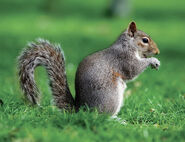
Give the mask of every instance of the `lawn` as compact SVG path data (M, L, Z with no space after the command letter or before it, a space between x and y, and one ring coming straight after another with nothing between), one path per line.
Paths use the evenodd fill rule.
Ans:
M167 2L159 0L152 1L136 0L132 0L132 11L126 18L109 18L105 16L108 0L78 1L71 0L61 3L57 5L48 12L45 9L44 0L37 1L37 0L30 1L18 0L13 1L9 0L0 0L0 98L4 104L0 108L0 142L7 142L11 141L18 142L40 142L63 141L68 142L72 141L81 142L107 141L141 142L145 141L150 142L158 141L185 142L185 91L185 42L184 38L185 32L185 0L180 0L176 1L170 0ZM75 96L74 89L74 81L76 69L80 61L86 56L91 53L108 47L127 26L131 19L135 21L140 29L148 33L157 44L161 52L157 57L162 62L159 71L153 70L149 68L134 81L127 84L124 106L121 110L118 116L126 121L128 125L122 125L117 122L109 120L109 116L95 112L81 111L77 113L60 112L51 102L51 92L48 86L48 80L46 72L43 68L37 68L35 74L37 83L42 95L42 102L41 107L31 106L25 99L19 85L16 66L17 62L17 57L28 41L31 41L39 37L49 39L50 41L60 43L65 53L67 76L71 91Z

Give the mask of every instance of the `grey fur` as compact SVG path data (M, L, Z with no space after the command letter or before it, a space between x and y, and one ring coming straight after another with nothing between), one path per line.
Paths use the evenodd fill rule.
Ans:
M128 35L128 31L125 31L111 47L95 53L85 58L80 64L77 71L76 76L75 84L76 94L75 104L77 108L85 104L90 107L94 108L95 107L101 112L109 113L112 115L116 115L115 113L118 107L119 95L113 79L113 71L118 73L125 79L122 79L123 83L124 83L135 78L141 73L150 65L157 69L161 63L157 59L153 57L149 58L138 58L136 55L138 51L138 46L131 41L139 36L143 35L148 36L144 32L140 31L136 31L138 35L136 37L132 37Z
M20 84L23 91L27 98L34 104L39 104L39 97L40 99L39 91L36 85L34 78L34 69L38 66L43 66L46 68L50 81L50 86L53 94L54 100L57 106L62 109L63 108L69 110L73 107L74 101L70 92L67 82L65 71L65 65L64 56L61 51L60 46L56 44L54 45L49 42L49 41L41 39L39 39L35 42L32 42L28 44L26 49L22 52L20 57L18 59L19 63L18 70L19 70Z
M120 94L119 88L124 89L126 88L126 81L132 80L145 70L150 64L152 67L157 69L161 63L157 59L153 57L149 58L144 58L144 56L149 55L155 54L159 53L156 44L150 39L151 44L146 45L142 43L142 37L149 37L143 32L136 29L135 23L132 22L127 30L121 34L119 38L113 43L111 47L97 52L86 57L80 64L76 73L75 83L75 87L76 93L75 100L73 99L68 86L65 71L65 65L64 56L65 55L61 54L60 47L55 45L50 44L48 41L42 40L29 44L29 48L22 52L21 56L19 58L19 72L21 88L22 88L25 94L30 101L35 104L38 104L39 100L39 92L36 86L34 79L34 70L36 66L43 65L47 69L50 80L50 85L53 93L54 99L58 107L62 109L67 109L69 110L74 107L78 110L82 106L86 105L92 108L97 108L101 112L108 113L111 115L117 115L121 106L119 102L123 95L124 94ZM145 46L148 48L141 48L141 46Z

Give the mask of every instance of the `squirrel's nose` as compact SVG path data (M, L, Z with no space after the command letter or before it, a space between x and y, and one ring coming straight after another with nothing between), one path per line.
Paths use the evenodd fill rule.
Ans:
M155 48L152 49L152 51L154 55L158 55L160 53L159 49L155 47Z
M158 55L160 53L159 49L156 49L155 55Z
M156 55L158 55L160 52L156 43L155 42L151 42L154 43L152 45L153 53Z

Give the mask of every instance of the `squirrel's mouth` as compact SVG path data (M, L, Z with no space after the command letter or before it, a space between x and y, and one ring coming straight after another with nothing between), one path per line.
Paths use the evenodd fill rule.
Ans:
M150 53L144 53L142 54L144 58L149 58L155 55L155 53L154 55L151 51Z
M153 55L143 53L142 56L143 54L143 58L148 58L152 56Z
M142 55L144 56L142 57L147 58L147 55L145 54Z

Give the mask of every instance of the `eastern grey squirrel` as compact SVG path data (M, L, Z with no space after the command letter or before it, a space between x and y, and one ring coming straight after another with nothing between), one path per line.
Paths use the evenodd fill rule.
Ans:
M137 29L135 22L131 22L128 27L109 48L96 52L86 57L79 65L76 74L75 83L75 87L76 95L74 100L69 89L66 77L64 55L62 51L61 53L60 45L52 44L48 41L40 39L35 42L29 43L26 49L20 54L18 61L18 67L19 71L20 83L22 89L25 95L31 103L35 104L39 104L39 91L36 85L34 78L34 69L38 66L44 66L46 69L49 77L50 85L55 103L61 109L70 110L74 109L78 111L80 107L86 105L90 108L96 108L100 112L107 113L113 116L117 115L123 103L123 95L126 88L126 82L134 79L141 73L149 66L151 65L152 68L158 69L160 65L160 61L156 58L150 56L154 55L159 54L159 50L157 46L153 40L145 33Z

